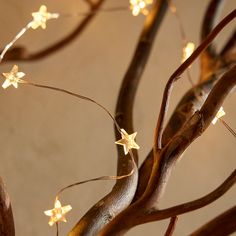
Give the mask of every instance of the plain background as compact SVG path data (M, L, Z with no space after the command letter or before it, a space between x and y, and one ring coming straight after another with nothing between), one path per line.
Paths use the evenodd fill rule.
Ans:
M108 116L93 104L51 91L20 85L18 90L11 88L0 91L0 174L5 182L12 201L17 235L21 236L30 235L55 235L55 228L50 228L47 223L48 219L43 213L44 209L52 209L55 193L62 187L74 182L102 175L115 175L117 154L114 142L113 125ZM83 94L95 99L113 112L120 84L131 58L145 19L143 16L134 17L127 11L122 12L104 13L99 14L79 37L65 48L42 60L33 62L16 62L26 74L25 80L59 87ZM173 172L160 207L165 208L201 197L217 187L235 169L235 138L218 122L209 128L187 151ZM140 164L152 146L153 133L165 84L168 78L179 65L181 60L181 40L176 18L168 12L157 36L150 59L142 78L135 102L134 117L135 128L138 132L137 141L140 146ZM31 20L31 12L38 11L40 4L47 4L49 12L74 13L87 11L87 7L82 0L59 1L47 0L43 2L36 0L0 0L0 21L1 35L0 42L1 48L9 42L19 30ZM98 182L70 189L61 196L62 204L72 204L73 210L67 216L68 224L60 224L61 235L65 235L87 210L111 189L113 182ZM33 52L52 44L70 32L83 17L68 17L49 21L46 30L39 29L35 31L31 30L18 41L16 45L23 45ZM186 235L212 218L235 204L236 189L232 188L228 193L208 207L179 217L175 235ZM175 3L185 28L188 39L197 45L199 41L199 32L204 12L209 1L188 0L176 0ZM133 236L150 235L163 235L169 221L162 221L133 228L127 235ZM223 105L227 114L224 119L232 128L236 128L235 94L231 94ZM174 87L170 107L170 114L177 102L190 86L185 75ZM220 35L216 41L219 46L226 39L235 25L235 20ZM128 0L108 0L104 7L128 5ZM235 6L235 0L229 0L225 6L222 17L231 11ZM191 68L192 78L197 81L199 74L197 61ZM10 62L0 66L0 73L10 71L14 63Z

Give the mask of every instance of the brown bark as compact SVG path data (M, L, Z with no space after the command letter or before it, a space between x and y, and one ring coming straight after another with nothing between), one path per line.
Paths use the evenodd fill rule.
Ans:
M14 222L13 215L11 207L10 199L6 191L5 185L4 184L1 178L0 179L0 235L3 236L14 236L15 234Z

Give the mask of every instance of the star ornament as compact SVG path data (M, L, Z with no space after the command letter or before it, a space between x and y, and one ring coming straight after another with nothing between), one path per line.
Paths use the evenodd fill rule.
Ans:
M54 206L54 208L50 210L44 211L44 214L50 217L50 219L48 223L51 227L52 226L59 221L67 222L65 216L65 214L69 212L72 208L70 205L64 206L63 207L58 199L56 199Z
M182 63L188 59L191 55L193 52L195 48L195 47L194 43L190 42L189 41L183 49L183 52Z
M224 112L223 107L221 107L217 113L214 119L212 120L212 124L215 125L218 120L219 119L225 115L226 115L225 110Z
M129 151L129 150L134 149L138 149L140 148L136 142L134 141L136 140L134 140L137 134L137 132L134 133L129 135L124 129L121 129L121 133L122 139L119 140L115 142L116 144L121 145L125 148L124 149L125 155L127 155Z
M41 29L46 29L46 24L47 20L51 19L55 18L54 19L59 17L59 14L55 13L51 13L47 12L47 7L44 5L42 5L39 10L38 12L32 12L33 20L30 25L32 29L37 29L39 27L43 28Z
M141 13L144 15L147 15L149 12L147 8L149 4L150 6L153 2L153 0L130 0L130 8L133 16L137 16L138 15Z
M16 65L14 65L12 69L9 73L2 73L2 74L5 78L5 80L3 84L2 85L3 88L5 89L12 85L13 86L16 88L18 88L18 83L26 83L26 81L20 79L25 76L25 73L21 72L18 71L18 66Z

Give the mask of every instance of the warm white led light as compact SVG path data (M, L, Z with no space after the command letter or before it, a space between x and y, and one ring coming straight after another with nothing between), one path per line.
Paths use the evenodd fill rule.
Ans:
M215 125L218 120L219 119L225 115L226 115L225 110L224 112L223 107L221 107L215 117L212 121L212 124Z
M124 149L125 155L127 155L129 151L129 150L134 149L138 149L140 148L135 141L136 140L134 140L137 134L137 132L134 133L129 135L124 129L121 129L121 131L122 139L119 140L115 142L116 144L121 145L125 148Z
M63 206L63 207L58 199L56 199L54 206L54 208L50 210L44 211L44 214L51 217L48 223L51 227L52 226L59 221L67 222L65 216L65 214L69 212L72 208L71 205Z
M5 89L12 85L13 86L16 88L18 88L18 83L28 83L25 81L20 79L25 76L25 73L21 72L18 71L18 66L16 65L14 65L12 69L9 73L2 73L2 74L5 78L5 80L3 84L2 85L3 88Z

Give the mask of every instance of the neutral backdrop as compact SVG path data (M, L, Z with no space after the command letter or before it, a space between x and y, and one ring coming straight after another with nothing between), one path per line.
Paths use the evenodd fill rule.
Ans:
M55 235L55 228L50 228L47 223L48 219L42 211L52 208L55 194L58 189L74 182L102 175L115 175L117 157L112 122L106 114L93 104L51 91L20 85L18 89L11 88L0 91L0 176L4 179L12 201L17 235L21 236L30 235L38 236L45 235ZM27 74L25 80L59 87L83 94L95 99L106 107L113 113L115 108L116 100L121 82L130 61L145 19L143 16L133 17L129 11L104 13L99 14L79 37L66 47L45 59L33 62L15 62ZM165 208L201 197L217 187L235 168L235 139L220 122L209 128L187 151L173 172L165 194L159 207ZM181 59L181 40L177 20L169 11L157 36L149 62L146 68L135 100L134 119L135 128L138 132L137 141L140 146L140 164L152 146L153 135L164 86L171 73L179 66ZM1 31L0 44L1 49L9 42L19 30L31 20L31 12L37 11L42 3L47 5L50 12L69 13L85 12L88 8L82 0L59 1L47 0L42 1L20 0L0 0L0 27ZM114 182L98 182L70 189L61 196L62 204L72 204L73 210L67 216L68 224L60 224L61 235L65 235L87 210L112 188ZM35 31L31 30L18 41L16 45L23 45L33 52L52 44L67 34L81 21L82 17L68 17L49 21L46 30L39 29ZM186 235L212 218L235 204L236 189L232 188L227 194L206 208L179 217L175 235ZM199 32L202 20L208 1L189 0L176 0L175 3L185 28L188 39L199 44ZM169 221L163 221L139 226L128 232L129 236L156 235L163 235ZM235 95L231 94L223 105L227 114L224 119L231 127L236 129ZM190 86L185 74L174 88L170 106L170 114L177 102ZM103 8L128 5L128 0L107 0ZM216 40L219 46L227 37L235 25L234 21ZM225 6L222 17L231 11L235 6L235 0L229 0ZM199 74L197 61L191 68L192 78L197 81ZM0 65L0 73L10 71L14 62Z

